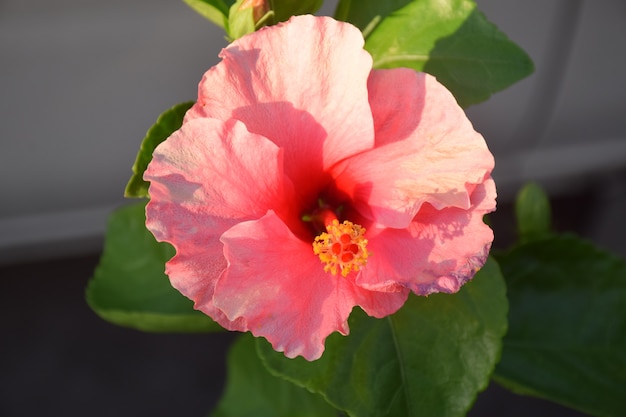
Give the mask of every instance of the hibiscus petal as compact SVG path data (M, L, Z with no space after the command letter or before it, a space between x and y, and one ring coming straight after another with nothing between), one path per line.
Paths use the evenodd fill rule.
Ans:
M406 228L425 202L438 209L446 207L470 208L469 196L474 185L481 183L493 169L494 161L481 135L476 132L450 92L429 75L406 69L398 69L372 71L368 84L370 102L375 123L376 137L376 148L339 163L333 170L336 187L351 198L355 207L364 215L387 227Z
M156 148L152 160L144 174L144 179L150 181L149 191L151 199L146 208L146 225L159 241L167 241L175 247L176 255L166 264L166 272L175 288L192 300L211 298L215 282L226 267L222 244L219 240L222 233L240 221L261 217L274 205L289 207L282 202L288 196L282 170L282 152L275 144L260 136L248 132L242 123L234 120L224 122L213 119L197 119L189 122ZM237 327L226 320L218 310L210 308L203 310L227 328Z
M353 307L360 303L368 314L380 317L393 313L403 304L407 296L407 292L376 293L357 287L351 277L336 276L325 272L319 258L313 254L312 245L297 238L274 212L269 211L262 219L237 224L222 236L229 265L227 270L218 282L213 299L214 304L226 314L230 320L244 320L252 334L266 338L277 351L284 351L287 357L302 356L308 360L315 360L323 354L325 338L335 330L345 335L349 331L347 319Z
M337 161L372 147L374 143L373 123L368 101L367 81L372 61L371 56L362 49L364 41L362 35L354 26L328 18L309 16L295 16L288 22L265 28L235 41L221 52L222 62L209 70L200 82L198 101L187 114L186 120L202 117L211 117L224 120L235 118L244 122L250 131L263 135L285 150L285 170L294 183L299 184L297 192L303 196L309 196L311 190L318 190L328 179L320 174Z
M288 188L282 169L282 151L274 143L259 135L248 132L244 124L232 119L225 122L215 119L197 119L186 123L177 131L155 149L152 161L144 174L144 179L151 182L150 195L152 200L167 201L184 206L193 212L200 212L224 218L244 218L259 217L272 207L284 207L285 192Z
M165 272L170 278L172 286L180 292L195 302L195 308L202 311L228 330L245 330L245 320L231 321L218 309L210 303L203 302L207 299L212 299L217 280L226 268L227 263L223 255L223 244L219 239L222 232L235 222L231 221L215 222L216 218L200 216L186 212L178 206L179 211L174 209L171 213L186 219L194 218L192 224L203 223L203 229L202 233L195 233L186 240L183 245L178 244L177 253L166 265ZM176 231L184 229L183 221L174 226L170 223L170 229Z
M368 263L357 280L357 284L372 290L382 290L400 284L419 295L427 295L434 292L454 293L481 268L486 260L493 238L493 231L482 221L483 215L494 210L496 193L494 181L489 178L482 184L475 187L471 196L471 207L468 211L455 207L438 210L429 204L424 204L408 229L402 230L388 228L370 229L368 248L373 253L368 259Z

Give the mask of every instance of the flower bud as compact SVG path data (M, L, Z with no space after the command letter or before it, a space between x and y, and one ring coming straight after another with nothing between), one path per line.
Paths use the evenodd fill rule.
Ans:
M268 0L238 0L231 6L229 14L227 32L231 39L234 40L254 31L268 23L273 13Z
M269 1L267 0L245 0L240 4L239 9L240 11L248 9L252 9L253 17L255 24L261 20L270 10Z

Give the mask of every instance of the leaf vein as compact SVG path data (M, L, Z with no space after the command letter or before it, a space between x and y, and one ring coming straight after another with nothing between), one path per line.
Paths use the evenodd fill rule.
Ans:
M411 406L411 396L407 393L408 387L408 382L407 377L405 371L405 361L403 353L400 347L399 341L397 337L397 332L394 321L394 316L388 316L388 322L390 326L390 329L394 346L398 359L399 368L402 384L402 389L404 392L404 397L405 405L407 409L407 416L413 408Z

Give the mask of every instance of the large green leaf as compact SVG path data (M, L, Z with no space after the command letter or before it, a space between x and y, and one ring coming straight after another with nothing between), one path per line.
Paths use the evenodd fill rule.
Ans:
M354 310L349 320L350 334L347 338L334 333L326 340L326 350L321 359L311 362L298 358L291 360L274 351L266 341L259 339L257 346L266 364L271 371L324 396L330 403L356 417L403 416L455 417L464 416L478 392L486 387L501 350L501 340L506 330L507 303L503 278L495 261L489 260L475 278L454 295L436 294L426 297L411 296L403 308L395 314L384 319L375 319L367 316L359 309Z
M340 0L336 14L337 18L353 23L363 31L366 38L365 48L373 55L375 68L407 67L435 75L439 81L452 91L460 105L465 107L471 104L486 100L490 95L505 88L533 72L533 64L527 54L501 32L477 10L475 2L471 0Z
M227 383L222 399L210 417L335 417L338 413L320 396L312 393L281 378L271 375L263 365L256 352L254 339L251 334L247 333L239 337L230 350L227 363Z
M109 218L104 249L100 262L86 291L87 302L100 317L116 324L154 332L185 332L214 331L222 329L207 316L193 309L193 304L170 285L169 279L164 273L164 263L174 255L174 249L166 243L158 243L145 226L144 202L116 210Z
M132 168L133 173L126 187L125 192L125 197L135 197L144 198L149 196L148 193L149 182L143 180L143 174L149 163L152 159L152 154L155 148L177 130L181 127L184 116L186 112L195 102L186 102L174 106L163 113L159 116L156 122L148 131L140 146L137 156Z
M626 411L626 262L596 248L591 244L572 236L561 236L529 242L498 258L508 283L510 303L509 332L504 341L502 360L496 369L495 380L517 392L542 397L596 416L624 416Z
M224 29L227 25L230 6L237 0L184 0L185 3L201 15Z

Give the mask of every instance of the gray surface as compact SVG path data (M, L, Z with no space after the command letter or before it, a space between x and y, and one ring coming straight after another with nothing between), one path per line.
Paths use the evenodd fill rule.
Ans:
M230 333L189 335L148 334L111 325L97 317L86 305L83 295L87 280L96 264L98 257L91 256L0 268L0 276L6 280L0 296L0 328L2 332L0 348L0 415L4 417L79 417L204 416L220 396L225 375L225 357L227 348L234 335Z

